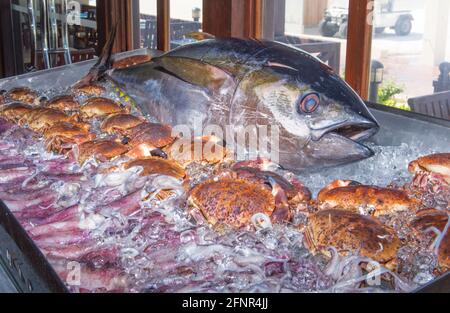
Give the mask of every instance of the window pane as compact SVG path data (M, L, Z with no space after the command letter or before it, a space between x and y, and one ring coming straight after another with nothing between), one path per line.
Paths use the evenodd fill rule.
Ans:
M193 42L193 40L185 36L192 32L197 32L201 31L202 24L202 4L203 0L170 0L170 7L171 20L170 24L171 44L172 49L185 44Z
M157 11L157 0L140 0L140 46L143 48L157 49L157 25L156 21Z
M344 75L346 50L347 26L349 0L267 0L264 2L263 33L263 37L266 39L279 41L293 45L317 56L333 68L342 75Z
M48 0L45 8L42 1L36 1L16 0L11 7L12 23L7 26L12 34L15 47L14 57L18 75L27 71L44 69L46 65L50 67L54 67L63 65L70 61L74 63L93 58L96 53L98 45L96 14L96 1L90 0L69 1L67 8L61 0ZM48 45L48 57L44 50L44 36L46 36ZM64 21L63 15L67 15L67 25Z
M435 0L431 1L419 0L376 0L375 6L374 33L372 41L372 69L370 93L372 101L432 115L439 115L450 119L450 109L448 104L450 97L450 80L448 75L449 67L442 65L443 69L447 68L440 79L439 65L446 61L450 61L450 0ZM440 91L449 91L447 96L433 94ZM426 97L419 101L417 97Z

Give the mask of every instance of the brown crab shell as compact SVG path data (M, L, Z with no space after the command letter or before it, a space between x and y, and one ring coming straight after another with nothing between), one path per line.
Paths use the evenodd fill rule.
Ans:
M109 134L113 134L117 133L122 134L127 130L137 126L145 122L144 118L140 118L130 114L118 113L120 114L115 114L110 116L102 123L101 127L101 131Z
M401 211L409 210L415 208L417 204L414 200L409 198L406 192L395 189L361 185L357 186L352 186L340 187L333 189L320 192L318 198L319 209L323 210L330 209L339 209L351 211L355 213L362 213L361 210L371 210L371 214L375 216L390 214Z
M232 154L228 149L221 144L207 138L202 138L190 139L180 138L165 149L169 157L176 160L185 167L192 163L201 163L213 165L224 162L228 162L232 160Z
M70 123L64 122L58 122L47 129L44 133L44 137L46 141L47 149L54 152L59 153L65 153L71 150L74 143L78 145L88 141L91 141L95 139L95 135L89 132L83 128Z
M224 224L234 228L240 228L246 226L254 215L258 213L263 213L270 217L275 209L275 200L271 192L259 184L252 183L246 180L234 179L220 179L217 181L211 180L202 183L196 186L191 190L189 198L189 203L196 208L200 210L208 222L213 225L219 224Z
M86 160L93 156L99 161L102 162L115 158L124 154L128 151L127 147L117 142L109 140L96 140L92 141L85 142L78 146L78 161L80 164L84 164Z
M256 168L248 167L232 167L232 169L236 174L236 176L240 178L249 180L253 182L267 185L269 183L268 180L270 178L283 190L287 197L290 204L295 205L301 202L309 202L312 197L311 191L306 187L299 181L295 179L296 180L289 181L282 176L274 172L268 171L263 171Z
M23 118L24 122L26 122L29 128L37 132L43 132L50 127L55 124L61 122L73 122L74 120L73 118L62 111L48 108L36 108Z
M15 102L20 102L31 105L35 105L39 104L39 96L37 92L27 87L17 87L19 88L14 88L10 90L6 93L4 97L6 101L9 100Z
M99 96L107 90L102 86L95 84L85 84L87 85L83 85L75 87L73 91L76 92L74 93L80 95L93 96Z
M378 220L372 217L364 216L352 212L341 210L324 210L310 216L307 234L307 244L313 252L321 251L325 252L328 247L332 246L336 248L341 255L346 255L351 252L354 253L358 252L363 256L371 258L376 261L383 263L389 262L395 258L401 243L394 230L384 225Z
M172 130L171 126L163 124L145 122L135 127L131 128L126 131L126 135L129 139L128 144L133 148L138 146L142 144L146 144L153 147L158 148L162 148L174 142L175 138L172 135Z
M442 175L446 182L450 185L450 153L441 153L439 154L435 154L422 157L410 163L408 169L413 174L419 174L424 172L437 174Z
M127 169L138 166L143 168L143 171L140 176L161 175L170 176L179 179L184 179L186 176L186 172L176 161L163 159L154 157L150 157L146 158L138 159L125 163L124 168Z
M132 66L148 62L152 60L152 57L148 55L134 55L136 56L131 56L114 62L113 67L115 69L123 69Z
M80 103L74 99L74 97L70 95L61 95L63 96L58 96L51 99L47 102L46 107L63 111L68 111L70 112L75 111L80 109Z
M90 138L90 140L83 140L86 141L92 141L95 137L95 135L91 133L85 128L78 125L67 122L58 122L48 128L43 134L45 139L49 139L55 137L60 137L69 139L74 137L74 139L79 138L81 139L86 138ZM77 139L73 142L78 142Z
M120 104L110 99L106 98L98 97L87 100L81 108L80 111L82 117L87 119L96 118L104 118L110 115L114 114L123 113L124 111Z
M412 228L422 234L432 227L437 229L442 232L445 228L448 222L448 211L433 209L424 209L417 212L416 216L410 224ZM450 269L450 234L448 230L439 247L438 254L438 259L439 265L443 268Z
M8 104L1 107L0 112L0 116L1 116L7 120L14 123L19 123L20 119L21 120L33 110L33 107L27 104L17 102L9 104Z

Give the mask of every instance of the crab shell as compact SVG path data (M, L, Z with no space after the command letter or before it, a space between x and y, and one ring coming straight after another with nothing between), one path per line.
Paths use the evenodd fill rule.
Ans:
M115 133L123 134L127 130L131 128L135 127L145 122L146 121L142 118L137 117L130 114L118 113L120 114L115 114L110 116L102 123L101 128L102 132L110 134L117 134Z
M95 140L95 135L89 132L85 129L81 127L65 122L58 122L47 129L44 133L44 137L46 140L46 146L49 151L53 151L59 153L63 153L67 152L71 150L73 144L79 145L85 142Z
M0 116L1 116L7 120L14 123L19 123L19 121L23 119L23 117L29 114L33 109L31 106L23 103L16 102L14 103L8 104L3 106L0 110Z
M417 231L419 236L426 232L433 227L437 229L442 232L445 228L448 222L448 211L433 209L425 209L418 212L415 217L410 224L410 227ZM450 233L447 231L443 238L438 251L438 259L439 265L443 268L450 269Z
M145 176L156 175L154 174L161 175L170 176L180 180L186 178L186 172L176 161L163 159L154 157L149 157L147 158L137 159L124 164L124 168L127 169L134 167L142 167L143 169L141 175Z
M103 162L115 158L124 154L128 151L127 147L121 144L114 141L106 140L96 140L92 141L85 142L78 146L78 161L80 164L84 164L86 160L94 156L98 161Z
M282 176L274 172L267 171L263 171L256 168L249 167L233 166L232 169L236 174L240 178L249 180L253 182L263 184L267 186L269 179L273 180L276 184L285 194L291 206L294 206L302 202L309 202L312 196L311 191L300 182L296 178L289 181Z
M371 258L381 263L386 263L394 259L400 246L400 241L394 230L384 225L375 218L366 216L343 210L324 210L310 216L309 223L306 234L306 243L310 250L315 253L319 251L326 253L327 248L331 246L335 247L341 255L345 255L351 252L358 252L363 256Z
M114 62L113 67L115 69L121 69L128 68L128 67L144 63L151 61L152 57L148 55L134 55L136 56L131 56Z
M200 163L212 165L225 162L230 162L233 158L232 152L212 138L202 137L204 138L189 139L181 138L176 141L165 149L169 158L177 160L180 163L185 167L192 163Z
M450 184L450 153L442 153L438 154L435 154L422 157L414 161L409 164L409 170L412 174L431 173L436 174L440 176L445 180L447 184Z
M80 110L81 117L86 119L97 118L104 118L110 115L114 114L123 113L124 110L121 105L110 99L99 97L88 99L85 103Z
M151 156L151 152L157 149L165 147L173 143L175 139L172 135L172 130L171 126L162 124L152 123L145 122L135 127L129 129L125 131L125 135L128 139L128 146L130 147L130 151L128 155L133 158L138 158L147 157Z
M61 95L63 96L58 96L51 99L47 102L46 107L48 108L71 112L75 111L80 109L80 105L78 101L75 100L73 96L69 95Z
M255 184L246 180L234 179L220 179L216 181L212 180L204 182L194 187L190 192L189 199L189 203L194 207L201 211L207 221L213 225L220 224L224 224L234 228L240 228L247 225L255 214L262 213L271 216L275 208L275 200L271 192L259 184Z
M405 191L388 188L382 188L374 186L367 186L361 185L359 186L352 186L340 187L329 190L327 188L319 193L317 201L318 200L319 209L323 210L332 209L340 209L364 214L368 213L375 216L379 216L412 209L416 208L417 204L414 200L409 198Z
M19 88L14 88L7 92L4 96L5 100L15 101L20 102L31 105L38 105L39 103L39 96L37 92L29 88L25 87L17 87Z
M37 132L43 132L50 127L55 124L61 122L75 122L74 118L68 115L62 111L48 108L36 108L23 117L23 121L27 124L29 128Z
M75 93L80 95L93 96L99 96L107 90L102 86L95 84L85 84L87 85L83 85L75 87L74 90Z

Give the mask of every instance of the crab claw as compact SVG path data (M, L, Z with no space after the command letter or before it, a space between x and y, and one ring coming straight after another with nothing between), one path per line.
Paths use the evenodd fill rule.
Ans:
M261 171L271 171L282 170L283 168L278 164L267 159L262 158L258 158L254 160L242 161L237 163L233 166L233 170L236 170L242 168L253 168L257 169Z
M166 153L161 149L145 143L144 143L135 147L126 154L128 157L137 159L141 158L150 157L154 156L164 158L162 159L167 159L168 157Z
M323 201L320 199L323 199L327 192L328 192L331 190L342 187L354 186L358 186L362 185L362 184L356 181L350 180L335 180L322 189L319 193L317 198L319 201Z
M270 184L272 188L272 194L275 199L275 209L272 214L272 219L276 222L281 222L289 220L290 218L289 204L288 199L284 190L276 181L273 177L269 176L268 175L267 180Z

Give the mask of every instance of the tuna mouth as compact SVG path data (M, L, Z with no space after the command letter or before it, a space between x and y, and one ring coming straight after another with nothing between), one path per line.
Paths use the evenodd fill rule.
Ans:
M332 132L343 137L345 137L353 141L360 143L368 139L377 133L378 129L378 125L371 123L363 123L359 124L349 124L336 128L331 131Z

